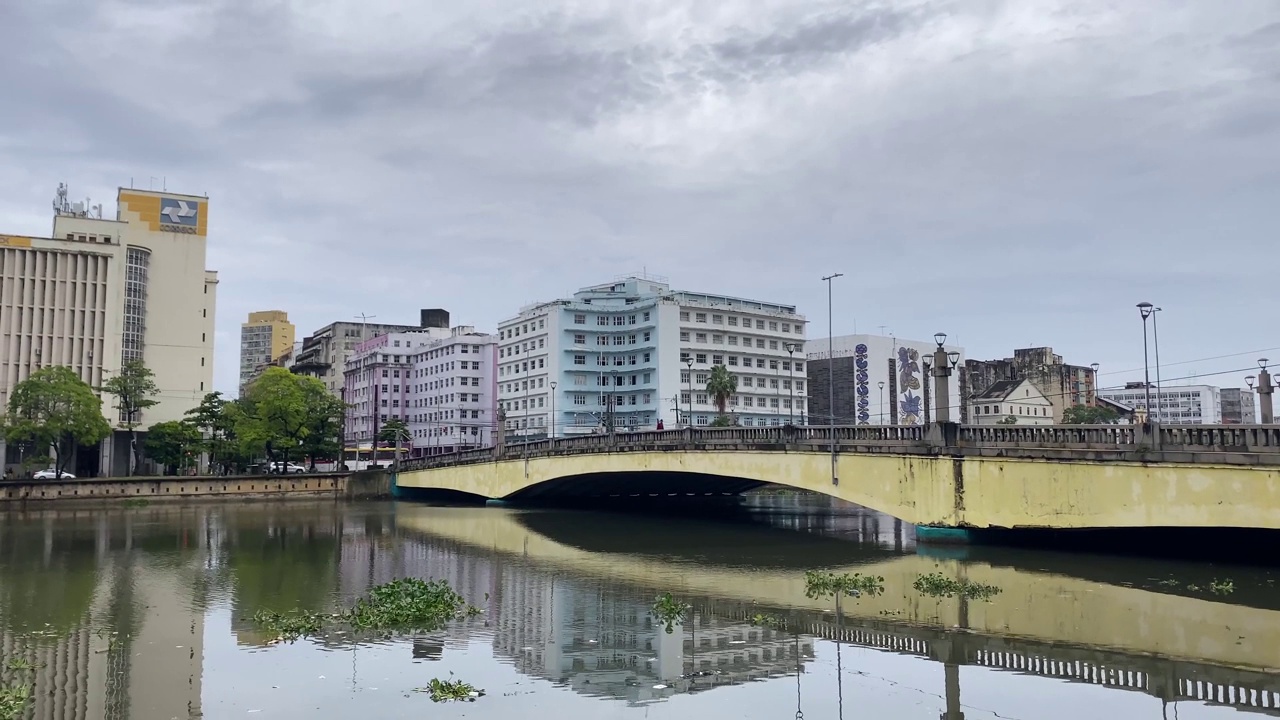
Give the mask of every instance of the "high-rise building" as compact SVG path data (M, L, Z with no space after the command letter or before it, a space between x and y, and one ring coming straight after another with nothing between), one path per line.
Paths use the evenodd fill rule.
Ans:
M390 419L404 421L410 436L400 443L412 457L484 447L493 444L496 412L494 385L497 337L479 332L469 325L450 328L426 327L410 332L389 333L358 344L347 359L343 397L348 406L344 434L348 451L371 452L381 427Z
M247 322L241 325L239 390L242 395L246 385L266 367L277 362L294 348L295 327L288 319L287 312L279 310L269 310L249 313Z
M1015 349L1014 357L987 361L968 360L958 373L964 397L969 398L982 394L999 381L1028 379L1054 406L1053 422L1061 423L1065 408L1076 406L1092 406L1097 392L1096 373L1091 367L1073 365L1065 363L1062 356L1054 354L1051 347ZM969 422L968 412L970 405L965 403L961 422Z
M1232 388L1221 388L1222 424L1254 424L1258 422L1256 413L1254 392L1250 389Z
M682 424L709 425L719 413L706 387L712 367L723 366L738 379L737 392L726 402L726 414L744 426L784 425L805 398L802 364L806 322L794 306L711 294L672 290L665 278L641 274L583 288L569 298L529 305L499 324L498 397L508 434L517 441L620 429L652 429L660 419L667 428Z
M809 340L807 359L807 377L809 388L809 423L817 425L832 423L839 425L919 425L936 420L936 402L934 398L934 380L928 373L937 342L915 341L895 337L859 334ZM950 379L948 404L951 420L958 420L962 395L954 373ZM944 350L959 352L959 362L964 363L964 348L945 345ZM834 373L834 393L830 387ZM834 394L834 411L831 406L831 398Z
M289 369L296 374L311 376L320 379L334 396L341 398L345 382L345 369L350 355L357 345L367 340L391 333L414 331L424 327L448 327L448 313L437 309L422 309L420 325L391 324L356 321L340 321L331 323L303 339L301 346L292 352ZM444 312L443 323L435 314Z
M154 374L159 403L135 417L142 432L157 422L178 420L212 388L217 274L205 268L209 202L204 197L119 188L115 219L103 218L101 206L69 201L65 184L55 197L52 237L0 236L0 407L6 406L11 390L41 366L62 365L72 368L87 383L98 388L128 360L141 360ZM109 396L104 398L104 413L116 432L94 451L78 451L69 470L79 476L124 473L128 463L128 436ZM6 464L17 463L16 448L6 448L0 440L0 456Z

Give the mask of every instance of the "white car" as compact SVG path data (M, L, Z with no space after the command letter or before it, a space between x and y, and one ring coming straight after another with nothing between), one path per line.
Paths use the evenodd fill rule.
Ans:
M36 472L33 477L35 480L49 480L58 479L59 473L54 469L47 469ZM66 471L61 471L61 479L75 479L76 476Z
M306 467L292 463L283 464L279 462L273 462L271 465L271 473L300 474L308 472Z

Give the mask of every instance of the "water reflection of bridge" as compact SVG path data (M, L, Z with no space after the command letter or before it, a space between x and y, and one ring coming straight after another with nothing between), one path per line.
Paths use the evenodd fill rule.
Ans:
M620 593L626 587L682 593L695 604L695 615L741 623L763 610L784 615L798 633L930 659L948 666L975 666L1145 693L1167 702L1191 700L1280 716L1280 655L1270 637L1280 619L1276 611L1017 570L1012 568L952 563L907 555L886 563L874 555L869 570L887 575L926 572L943 563L952 575L968 572L973 579L991 583L994 572L1005 592L993 603L921 598L901 592L902 578L890 577L889 605L864 598L837 624L832 613L803 597L802 583L785 581L784 576L800 575L796 570L736 572L722 567L681 568L679 563L649 555L614 553L587 561L587 549L565 546L529 530L518 514L488 511L447 522L430 510L432 522L418 523L412 510L397 523L433 545L444 541L466 556L468 548L503 563L539 566L561 578L593 578ZM1079 641L1092 635L1076 630L1090 616L1117 635L1109 645ZM1041 615L1044 622L1001 634L992 628L1007 624L1005 607L1021 616ZM1099 595L1123 607L1104 619L1084 598ZM1171 647L1201 649L1204 657L1169 655ZM1240 663L1230 661L1230 646L1238 643ZM1181 645L1167 642L1165 635L1180 635ZM891 569L905 562L905 572ZM892 602L907 610L892 610Z

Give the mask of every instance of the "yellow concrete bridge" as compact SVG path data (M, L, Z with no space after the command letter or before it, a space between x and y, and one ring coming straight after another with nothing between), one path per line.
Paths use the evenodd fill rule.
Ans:
M397 491L434 491L517 501L735 494L769 483L830 495L918 525L960 528L1139 528L1144 527L1280 529L1280 426L1150 426L977 427L937 424L925 427L890 426L691 429L565 438L407 461L396 475Z

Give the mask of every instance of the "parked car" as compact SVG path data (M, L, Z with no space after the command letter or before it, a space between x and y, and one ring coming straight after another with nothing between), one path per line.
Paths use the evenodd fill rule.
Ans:
M34 474L33 478L37 480L50 480L57 479L59 475L57 470L51 468L39 471ZM61 471L61 479L75 479L76 476L66 471Z
M293 463L283 464L279 462L273 462L270 466L270 472L273 474L300 474L308 472L307 467Z

